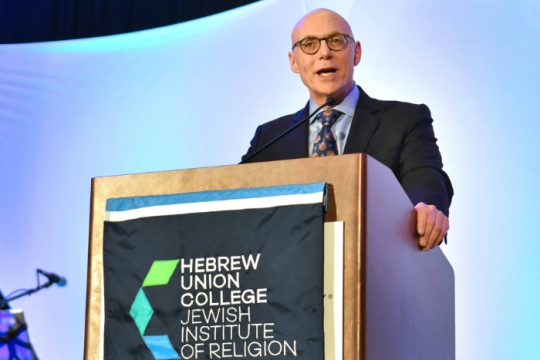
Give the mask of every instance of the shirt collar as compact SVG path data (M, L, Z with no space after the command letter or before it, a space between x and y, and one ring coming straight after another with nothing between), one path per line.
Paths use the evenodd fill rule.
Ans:
M360 94L358 87L354 84L353 88L340 104L338 104L332 108L342 112L346 115L353 117ZM310 114L319 107L311 98L309 104ZM311 121L312 122L316 119L315 115ZM321 109L319 112L324 110Z

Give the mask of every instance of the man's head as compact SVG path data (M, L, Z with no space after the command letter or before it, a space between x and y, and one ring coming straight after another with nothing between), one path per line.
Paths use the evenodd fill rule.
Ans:
M307 14L296 24L292 32L292 44L294 48L289 53L290 64L292 71L300 75L303 83L308 87L311 97L317 104L321 105L330 97L334 97L339 104L354 86L353 74L355 66L360 62L361 54L361 47L359 42L353 40L353 35L350 27L346 20L338 14L328 9L318 9ZM341 38L346 41L346 45L340 50L332 50L328 45L328 40L320 40L320 47L316 53L308 54L303 51L299 41L308 38L325 39L338 34L338 38L334 38L335 43L330 45L336 49L339 45L339 34L349 35ZM316 47L318 41L316 39L314 43ZM313 42L307 45L313 46Z

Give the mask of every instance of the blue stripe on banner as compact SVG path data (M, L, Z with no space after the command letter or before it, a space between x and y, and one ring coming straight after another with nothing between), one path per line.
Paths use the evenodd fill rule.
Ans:
M155 360L163 360L182 359L175 350L172 345L168 336L166 335L160 335L158 336L143 336L144 340L147 346L150 350Z
M123 211L136 209L153 206L196 203L229 200L259 198L288 195L309 194L320 192L326 193L326 183L320 181L319 183L290 185L229 190L217 190L181 194L145 196L136 197L108 199L106 203L106 211Z

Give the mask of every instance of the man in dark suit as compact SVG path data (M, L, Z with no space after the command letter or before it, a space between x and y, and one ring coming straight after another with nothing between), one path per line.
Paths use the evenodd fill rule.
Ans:
M380 161L391 169L414 204L417 211L417 230L419 237L419 245L426 251L441 243L449 228L448 213L453 191L450 180L442 168L442 161L432 126L432 119L427 106L391 101L382 101L370 98L353 80L354 67L359 64L361 56L361 44L354 40L350 26L338 13L325 9L318 9L304 16L295 26L292 33L292 50L288 53L292 71L298 74L309 91L310 99L306 107L295 114L287 115L258 127L245 158L322 105L331 97L336 101L333 110L325 108L321 111L328 116L326 125L321 116L312 118L312 123L298 127L279 142L256 155L249 161L267 161L363 152Z

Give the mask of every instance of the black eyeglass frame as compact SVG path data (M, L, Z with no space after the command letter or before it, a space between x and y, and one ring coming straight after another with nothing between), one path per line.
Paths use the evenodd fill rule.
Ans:
M307 54L311 55L316 54L320 49L321 43L324 39L325 40L329 48L334 51L339 51L346 47L347 43L347 40L350 39L354 42L355 40L353 37L347 34L339 33L335 33L333 34L328 36L324 38L319 38L311 36L300 40L298 42L294 43L291 49L292 51L297 46L299 46L302 51ZM310 53L305 51L301 45L306 39L317 40L318 42L318 46L316 50L314 52ZM345 40L343 47L336 49L332 48L330 44L332 43L327 40L339 35L344 36Z

